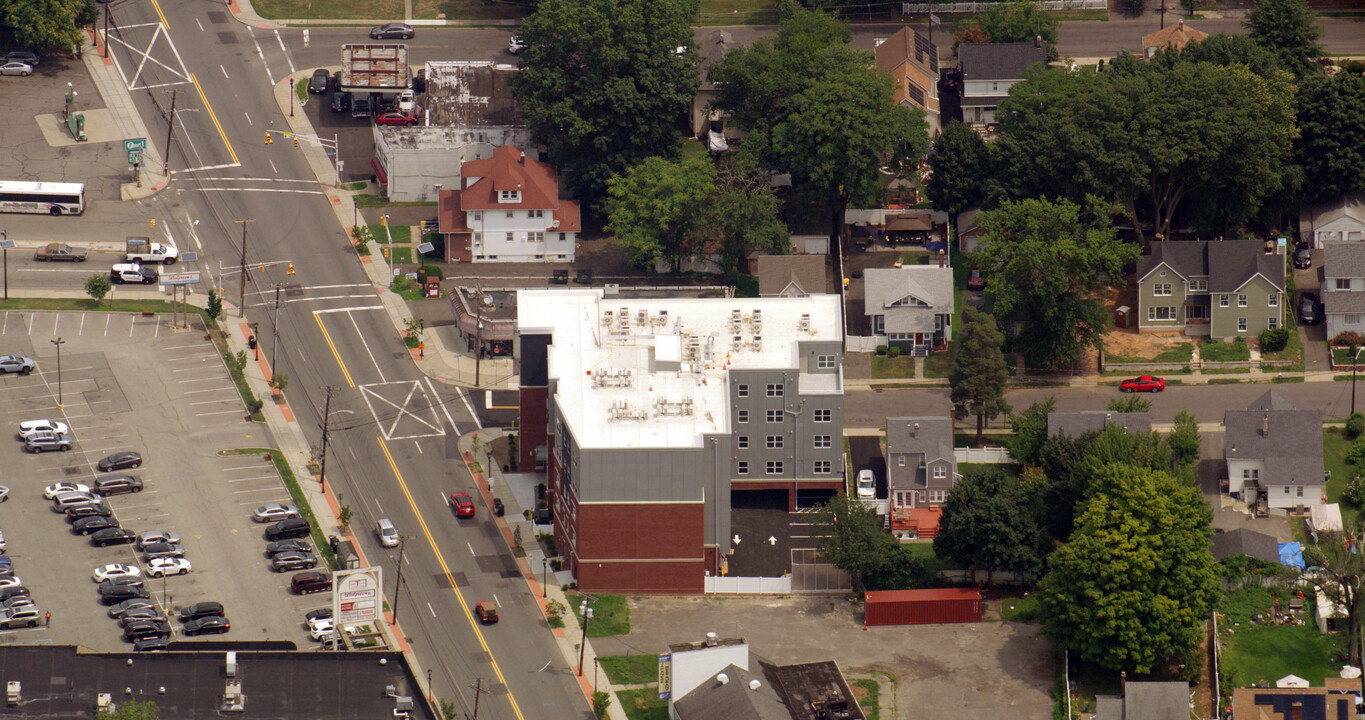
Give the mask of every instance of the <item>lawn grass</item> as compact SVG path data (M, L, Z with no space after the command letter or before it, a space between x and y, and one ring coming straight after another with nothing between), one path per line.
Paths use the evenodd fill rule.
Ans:
M588 625L587 634L588 638L607 637L629 634L630 629L629 612L625 596L604 594L594 596L591 605L595 614ZM580 593L574 592L568 594L572 610L582 624L583 619L580 613L580 605L584 595Z
M643 688L630 690L617 691L616 695L622 709L630 720L668 720L668 701L659 698L657 688Z
M1289 366L1272 368L1277 371L1297 372L1304 370L1304 349L1293 314L1288 312L1286 326L1289 330L1289 339L1284 349L1269 353L1262 353L1262 360L1273 361L1292 361Z
M911 378L915 377L913 357L904 355L896 357L873 355L871 359L871 374L873 379L902 378Z
M382 20L403 17L404 10L403 3L399 0L254 0L253 7L258 15L270 19L369 19Z
M1231 343L1227 343L1215 341L1205 341L1200 343L1200 356L1202 361L1217 362L1225 362L1246 361L1250 359L1250 350L1247 344L1239 339Z
M282 453L278 450L267 448L246 448L224 451L222 455L262 455L269 454L276 469L285 484L294 503L304 518L308 520L311 526L311 536L317 551L323 558L329 568L337 568L336 559L302 489Z
M1206 384L1211 385L1239 384L1243 382L1243 380L1235 378L1216 378L1209 380Z
M437 202L390 202L388 198L383 196L366 194L360 194L353 197L357 207L362 208L414 207L429 207L433 208L437 207Z
M879 720L879 696L880 688L879 684L875 679L867 678L850 679L850 684L854 692L855 697L863 711L864 717L868 720Z
M1355 527L1361 511L1353 505L1341 501L1341 496L1350 480L1358 470L1353 466L1348 464L1345 459L1352 441L1344 437L1342 428L1328 428L1324 430L1323 450L1324 470L1331 474L1325 490L1329 503L1339 503L1344 527Z
M413 0L413 17L419 19L457 19L470 21L489 20L518 20L523 19L532 13L534 3L500 2L489 2L485 0Z
M411 264L413 249L409 247L390 247L388 261L392 264Z
M925 252L902 252L899 259L902 264L906 266L921 265L929 265L935 256Z
M359 181L342 185L341 189L352 191L360 191L365 189L368 184L366 181Z
M422 289L414 280L409 280L404 276L398 276L393 278L392 284L390 289L406 300L413 301L424 299L424 294Z
M640 654L636 655L599 657L600 665L606 676L613 684L639 684L656 682L658 675L658 656L653 654Z
M1251 372L1250 367L1236 367L1232 368L1210 368L1201 370L1202 374L1209 375L1247 374Z
M1311 622L1301 626L1275 626L1250 624L1251 613L1267 613L1272 609L1273 595L1266 588L1245 588L1228 594L1219 606L1224 615L1219 622L1224 645L1222 662L1236 687L1253 686L1263 680L1272 683L1285 675L1294 674L1319 687L1325 678L1336 676L1341 664L1333 661L1344 649L1340 636L1321 634ZM1306 601L1305 606L1312 607L1312 601Z
M1023 597L1002 599L1002 619L1006 621L1028 623L1041 623L1044 618L1039 595L1033 594Z
M919 559L929 571L935 573L945 570L962 570L956 564L945 558L940 558L934 551L932 542L914 542L905 544L911 556Z
M1148 357L1143 355L1123 355L1106 352L1105 359L1107 363L1188 363L1192 358L1194 343L1185 342L1171 347L1166 347Z
M938 352L932 352L925 357L924 366L924 376L927 378L946 378L950 376L953 368L952 352L950 349Z
M701 0L700 9L695 22L700 25L764 25L777 24L779 20L775 0Z

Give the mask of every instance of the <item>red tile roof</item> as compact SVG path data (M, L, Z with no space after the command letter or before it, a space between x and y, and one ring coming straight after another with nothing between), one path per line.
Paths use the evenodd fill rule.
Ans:
M464 179L479 178L462 191L461 206L463 210L531 209L556 210L561 206L558 196L556 173L548 164L525 156L520 148L505 146L494 149L492 158L469 161L462 165L461 174ZM498 202L500 191L520 191L521 203Z
M438 196L438 231L443 234L453 233L472 232L466 225L466 216L460 207L459 190L441 190Z
M555 212L555 217L560 224L556 231L563 232L577 232L581 231L581 226L580 207L578 201L560 201L558 209Z

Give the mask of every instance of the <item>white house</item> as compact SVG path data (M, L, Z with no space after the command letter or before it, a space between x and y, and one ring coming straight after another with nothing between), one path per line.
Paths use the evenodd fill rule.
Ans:
M577 236L581 226L578 202L559 199L556 173L548 164L528 157L517 147L498 147L493 150L491 158L465 162L461 169L462 187L457 190L441 190L438 201L439 231L446 237L446 262L573 262Z
M964 43L959 46L959 64L963 85L961 103L963 121L974 126L992 126L997 122L996 111L998 105L1008 94L1010 87L1024 80L1026 68L1037 63L1046 63L1046 49L1040 44L1028 43L992 43L976 44Z
M1293 512L1298 515L1308 515L1313 507L1323 504L1326 484L1323 461L1322 410L1297 410L1284 397L1272 390L1265 393L1245 410L1225 411L1225 456L1229 495L1252 506L1280 516Z
M1322 248L1334 243L1365 241L1365 193L1349 193L1333 200L1320 203L1301 212L1300 229L1301 242L1310 243L1315 248Z

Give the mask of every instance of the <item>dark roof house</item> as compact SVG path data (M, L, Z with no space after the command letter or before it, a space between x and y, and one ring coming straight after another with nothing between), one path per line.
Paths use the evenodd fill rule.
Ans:
M754 274L758 277L760 297L803 297L815 294L823 294L827 292L825 257L820 255L752 255L749 260L753 263Z
M1266 474L1277 483L1321 485L1323 480L1322 411L1318 409L1297 410L1282 394L1272 390L1266 392L1245 410L1225 411L1225 455L1228 459L1255 458L1264 461Z
M845 720L863 720L864 716L837 664L831 661L782 666L759 661L757 673L731 664L674 702L673 708L679 720L828 720L834 718Z
M1187 720L1191 716L1190 699L1190 686L1183 682L1154 682L1124 681L1121 686L1121 696L1097 696L1094 720Z
M1280 290L1284 288L1284 261L1282 256L1264 253L1262 242L1251 240L1229 241L1164 241L1151 243L1151 252L1142 258L1137 273L1140 282L1163 263L1185 278L1207 276L1209 293L1230 293L1242 288L1253 276L1260 275Z
M1243 528L1239 528L1234 530L1215 534L1213 538L1212 553L1215 559L1220 561L1228 557L1244 555L1279 565L1280 559L1277 539L1273 536Z
M1080 411L1076 412L1059 412L1049 413L1047 420L1048 438L1064 434L1077 439L1086 433L1102 431L1109 424L1117 425L1130 432L1145 433L1151 431L1151 415L1147 412L1130 413L1107 411Z

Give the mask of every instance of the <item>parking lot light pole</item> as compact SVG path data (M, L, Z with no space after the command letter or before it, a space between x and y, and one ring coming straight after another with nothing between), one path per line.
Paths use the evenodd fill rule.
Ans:
M50 341L56 346L57 352L57 374L58 400L58 408L64 407L63 403L61 371L60 346L64 344L64 340L60 337L59 338Z
M580 678L583 674L584 655L586 646L586 633L588 629L589 622L593 616L593 610L590 605L591 596L586 596L580 605L580 613L583 618L582 637L580 645L580 656L578 666L578 675Z

